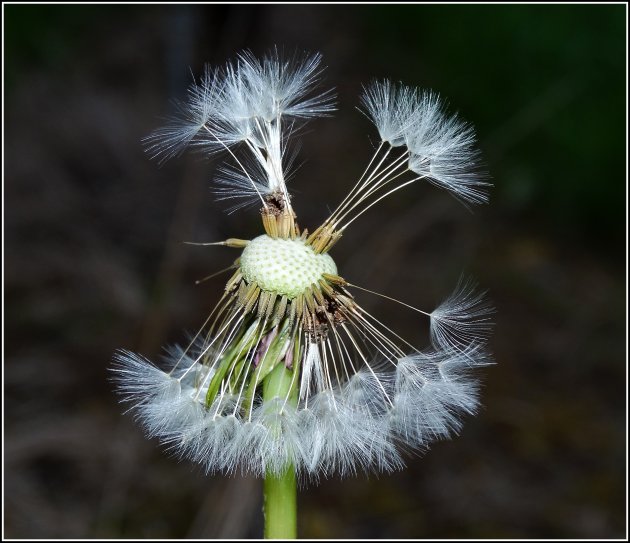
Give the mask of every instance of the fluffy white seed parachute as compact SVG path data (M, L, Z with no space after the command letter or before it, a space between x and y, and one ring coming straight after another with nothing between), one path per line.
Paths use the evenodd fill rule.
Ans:
M492 329L492 316L494 309L484 300L484 293L477 293L475 283L461 277L455 291L430 314L430 332L433 345L437 348L466 352L470 345L483 345L490 336Z
M394 147L404 145L408 135L416 121L416 112L418 108L417 90L403 85L397 86L387 80L381 82L376 81L364 89L361 101L367 116L372 120L378 131L382 141L387 142Z

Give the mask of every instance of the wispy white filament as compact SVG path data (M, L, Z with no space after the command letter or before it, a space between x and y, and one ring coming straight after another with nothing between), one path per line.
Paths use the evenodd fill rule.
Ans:
M365 87L361 99L366 114L372 121L376 127L382 140L395 147L404 145L408 134L416 121L415 116L418 105L418 97L415 89L402 85L398 86L387 80L374 82L369 86Z
M484 300L484 293L476 292L475 285L472 281L461 278L454 292L446 299L430 315L431 324L430 329L432 342L438 348L465 351L470 344L484 344L492 332L492 322L491 317L495 310Z
M474 366L483 366L492 362L481 346L472 344L465 351L445 350L437 350L425 353L418 353L400 360L396 374L396 385L395 406L392 412L392 427L404 436L406 442L417 447L427 446L433 440L448 437L461 429L461 414L474 414L478 405L478 382L470 376L470 369Z
M480 162L480 152L474 148L476 141L473 128L454 117L448 118L440 111L437 99L427 98L423 101L428 105L419 116L417 130L409 134L407 140L410 153L409 169L434 184L450 191L458 198L465 202L474 203L483 203L487 201L487 189L490 185L484 179L485 175Z
M173 100L175 111L167 120L166 126L158 129L144 139L147 151L153 158L157 158L162 162L179 155L195 140L203 136L203 129L219 111L221 102L221 75L207 65L203 77L200 83L193 81L188 89L187 96L184 101ZM211 150L215 150L220 146L215 142Z

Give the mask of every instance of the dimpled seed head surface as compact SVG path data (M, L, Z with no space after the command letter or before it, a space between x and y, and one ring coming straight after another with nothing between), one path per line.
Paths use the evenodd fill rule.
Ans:
M318 282L323 273L337 275L337 269L333 259L327 254L317 254L300 239L273 239L266 235L262 235L249 242L242 254L240 262L242 275L249 282L256 282L261 289L294 298L305 291L312 284Z

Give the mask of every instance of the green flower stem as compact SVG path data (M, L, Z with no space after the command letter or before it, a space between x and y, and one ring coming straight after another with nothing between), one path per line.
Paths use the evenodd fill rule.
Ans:
M264 535L265 539L297 539L297 490L295 468L290 464L284 473L279 476L267 473L264 482L264 506L265 526Z
M264 482L264 506L265 526L264 535L266 539L295 539L297 535L297 496L296 475L294 467L290 463L280 475L267 471ZM294 370L286 369L284 362L279 362L263 383L263 402L271 401L275 398L283 399L288 397L288 403L295 405L297 401L297 389L293 375ZM280 432L281 427L274 430Z

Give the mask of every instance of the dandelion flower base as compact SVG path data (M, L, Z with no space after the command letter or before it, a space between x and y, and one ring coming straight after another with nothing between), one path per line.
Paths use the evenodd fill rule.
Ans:
M240 257L241 272L245 280L257 283L261 289L292 299L306 291L308 287L319 282L323 278L323 274L337 275L337 268L332 258L327 254L316 254L312 248L301 239L275 239L266 235L262 235L250 241Z

